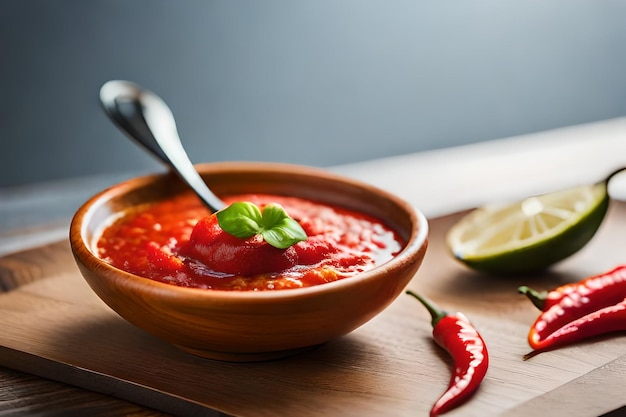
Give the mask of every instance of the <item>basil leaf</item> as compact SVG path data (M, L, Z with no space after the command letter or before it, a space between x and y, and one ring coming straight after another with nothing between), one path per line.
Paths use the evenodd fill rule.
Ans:
M300 241L306 240L306 234L298 222L288 216L282 206L273 203L265 206L262 213L263 217L263 229L261 233L267 243L275 247L281 249L285 249Z
M236 237L244 239L251 237L262 232L262 215L260 210L255 204L247 202L236 202L221 210L216 213L219 226L226 232Z
M268 244L280 249L285 249L300 241L304 241L307 237L305 232L297 221L288 216L283 207L278 204L272 203L265 206L262 212L255 204L248 202L237 202L216 213L219 225L226 232L236 237L244 239L260 234Z

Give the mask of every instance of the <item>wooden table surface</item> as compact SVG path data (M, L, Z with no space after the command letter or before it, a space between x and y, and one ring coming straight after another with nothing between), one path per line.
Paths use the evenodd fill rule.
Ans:
M515 199L599 180L616 168L626 166L626 119L620 118L606 121L460 147L413 154L335 167L329 169L392 191L412 203L431 219L490 202ZM106 186L132 176L137 173L124 173L115 175L70 180L0 189L0 257L66 239L69 222L74 211L88 197ZM157 416L163 413L119 399L13 370L0 367L0 415L118 415ZM622 356L605 365L596 367L573 382L532 399L547 410L561 401L571 401L589 391L590 386L603 386L602 394L585 399L585 403L611 403L612 408L626 405L626 357ZM618 199L626 195L623 178L616 178L609 190Z

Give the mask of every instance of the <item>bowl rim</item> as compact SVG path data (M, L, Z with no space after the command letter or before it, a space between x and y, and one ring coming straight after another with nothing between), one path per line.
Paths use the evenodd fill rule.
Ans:
M428 242L429 228L428 220L422 212L402 198L383 189L350 177L341 175L325 169L301 165L270 162L228 161L195 164L202 176L205 170L248 172L263 170L281 173L293 173L294 169L303 174L321 176L326 179L339 181L380 195L408 213L414 227L401 251L390 260L374 268L350 277L318 285L280 290L254 291L242 291L183 287L154 280L122 270L108 263L96 255L93 250L93 242L87 243L85 237L86 226L85 219L113 196L146 186L173 174L169 172L153 173L134 177L112 185L94 194L79 207L72 218L69 230L69 239L72 252L83 264L97 264L100 268L124 278L125 286L154 288L159 298L174 298L191 295L195 298L204 299L272 301L289 298L311 296L354 285L384 275L387 270L400 266L419 253Z

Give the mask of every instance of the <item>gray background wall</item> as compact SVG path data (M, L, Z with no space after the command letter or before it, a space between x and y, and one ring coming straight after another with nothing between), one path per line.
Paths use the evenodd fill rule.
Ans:
M266 160L325 166L492 139L621 116L626 112L626 1L530 0L519 1L328 0L201 1L127 0L3 0L0 5L0 186L119 171L157 170L162 167L119 133L100 109L97 97L99 87L109 79L129 79L153 90L163 97L175 114L183 141L194 162L221 160Z

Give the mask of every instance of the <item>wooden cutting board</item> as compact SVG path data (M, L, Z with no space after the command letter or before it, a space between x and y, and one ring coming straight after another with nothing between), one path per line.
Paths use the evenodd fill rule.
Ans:
M313 416L406 416L427 415L432 404L447 385L451 368L450 358L432 342L429 314L413 298L403 295L373 320L347 336L292 358L260 363L224 363L191 356L139 330L116 315L95 296L79 274L66 241L0 258L0 365L122 398L180 416L199 415L269 416L282 415ZM486 380L471 401L447 415L452 416L531 415L597 416L626 404L626 334L617 334L523 359L530 351L526 341L527 330L539 312L515 290L520 284L546 289L607 270L626 261L626 204L616 202L611 205L607 219L591 244L550 272L540 276L506 279L481 275L462 267L447 254L442 240L447 230L463 213L430 220L430 244L424 264L408 287L427 296L446 309L465 311L488 343L491 361Z

